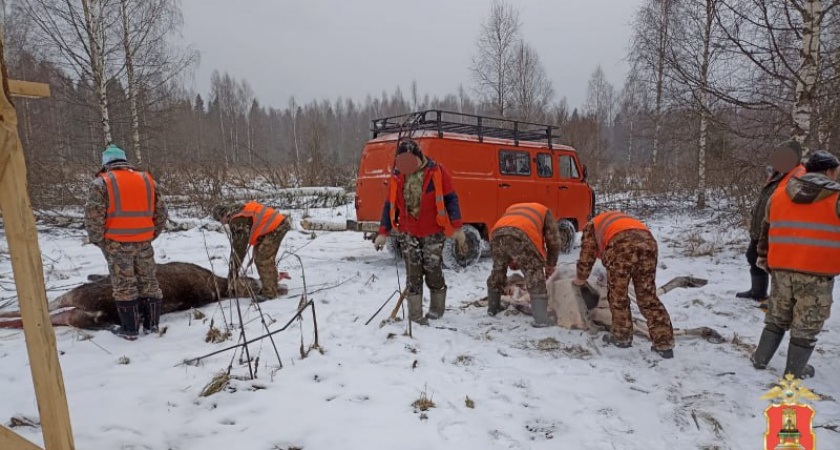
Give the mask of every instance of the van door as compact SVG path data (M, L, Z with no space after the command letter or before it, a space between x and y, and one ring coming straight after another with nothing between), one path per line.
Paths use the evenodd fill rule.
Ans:
M584 221L588 215L591 198L589 188L583 179L582 172L574 155L570 153L562 153L558 155L558 167L559 181L556 186L558 194L558 219L576 219L577 225L579 229L584 225Z
M533 179L532 160L531 152L527 150L500 149L498 152L499 170L498 187L497 217L501 217L509 206L514 204L534 201L535 195L535 184Z
M553 154L546 152L538 152L535 159L536 167L535 194L534 201L542 204L550 209L553 214L557 211L558 205L558 192L553 160Z

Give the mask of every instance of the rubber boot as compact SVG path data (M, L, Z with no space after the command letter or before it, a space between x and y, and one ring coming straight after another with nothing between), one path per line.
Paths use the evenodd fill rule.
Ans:
M632 342L626 342L620 341L611 333L604 335L603 340L604 342L615 346L619 348L628 348L632 346Z
M736 293L736 298L759 300L763 300L767 298L768 280L768 276L751 276L751 288L747 291Z
M113 330L112 330L114 334L127 340L132 341L137 340L140 323L139 304L139 300L136 299L128 301L116 301L117 310L120 320L121 326Z
M487 312L489 316L494 316L503 310L501 303L501 298L502 292L498 290L494 289L488 289L488 303Z
M536 294L531 296L531 304L532 314L534 321L532 326L536 328L541 328L553 325L548 315L548 294Z
M766 326L762 332L759 343L755 351L751 356L750 359L755 369L761 370L765 369L776 352L784 336L784 331L772 326Z
M435 320L440 318L444 315L445 311L445 302L447 289L444 287L443 289L435 291L431 291L430 307L428 312L425 317L431 320Z
M651 347L651 350L659 355L664 359L671 359L674 357L674 353L673 349L663 349L665 350L656 349L655 347Z
M428 319L423 317L422 308L422 293L420 294L409 294L407 299L409 308L409 320L418 324L423 325L428 325Z
M784 374L793 374L794 377L799 379L810 378L815 375L815 370L812 366L807 364L814 350L813 346L804 345L796 339L791 339L788 349L786 368Z
M141 298L140 300L139 309L142 320L143 327L146 334L155 333L159 333L159 324L162 306L162 299L150 298Z

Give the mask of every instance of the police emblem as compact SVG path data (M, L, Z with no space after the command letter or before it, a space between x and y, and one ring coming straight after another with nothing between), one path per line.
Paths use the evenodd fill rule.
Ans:
M813 422L815 411L811 406L801 402L802 399L816 401L821 400L818 396L801 384L801 380L795 379L792 374L787 374L784 379L779 381L776 386L760 398L774 402L764 411L767 422L767 430L764 437L764 450L816 450L816 436L813 429Z

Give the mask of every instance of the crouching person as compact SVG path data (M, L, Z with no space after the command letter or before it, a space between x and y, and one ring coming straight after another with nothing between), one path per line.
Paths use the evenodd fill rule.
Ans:
M792 179L784 189L777 190L770 199L758 244L758 265L771 270L772 282L768 312L765 318L765 325L757 348L751 359L756 369L765 369L781 343L786 331L791 330L785 372L798 378L813 377L815 370L808 363L817 341L817 337L830 314L835 277L840 273L840 183L836 183L840 175L840 161L830 153L821 150L814 153L805 164L806 174Z
M111 143L102 154L103 167L91 183L85 211L85 225L90 242L102 250L107 262L121 326L113 332L119 336L132 341L137 339L141 323L147 333L157 332L162 308L162 293L157 280L155 270L154 251L151 243L162 232L167 219L167 211L152 176L146 172L136 170L127 160L125 152Z
M492 228L490 244L493 261L493 269L487 281L488 293L488 315L494 316L501 311L501 296L507 281L507 270L509 266L515 270L522 269L531 301L534 327L543 327L553 324L547 312L548 298L546 280L553 272L556 266L562 244L558 226L549 209L543 205L536 203L522 203L511 205Z
M451 236L461 253L465 252L466 238L462 228L460 208L457 194L453 188L450 176L444 167L422 153L418 144L414 140L406 139L400 142L396 151L395 168L389 184L389 197L384 206L379 232L374 242L376 250L380 250L385 246L388 236L392 230L402 233L404 258L406 263L409 313L409 320L425 326L429 319L438 319L444 315L447 288L442 269L442 253L446 237ZM431 300L428 313L424 318L422 304L424 279L430 291Z
M621 348L632 346L633 332L632 316L628 294L629 282L633 282L638 306L648 325L654 351L664 358L673 358L674 335L669 313L658 298L655 278L658 259L658 245L648 228L640 221L620 212L611 211L600 214L587 224L583 231L580 256L577 265L577 278L572 282L577 286L584 286L596 259L601 259L607 271L608 299L612 319L611 334L605 336L604 341Z
M235 282L247 254L248 246L253 247L253 263L256 267L262 286L259 293L255 293L259 301L276 298L278 294L278 274L276 266L276 258L281 242L286 234L291 228L291 224L288 218L274 209L254 201L243 204L217 205L212 212L214 219L229 227L231 242L231 254L229 264L229 276L230 286L237 286ZM241 292L235 295L246 295L251 293Z

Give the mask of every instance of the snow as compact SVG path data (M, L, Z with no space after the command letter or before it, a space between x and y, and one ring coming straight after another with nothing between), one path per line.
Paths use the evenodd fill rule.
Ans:
M77 448L90 449L364 449L557 449L761 449L767 402L759 399L783 370L786 342L767 371L754 371L745 352L730 343L715 345L699 339L678 338L675 360L663 360L649 351L649 342L637 336L633 348L625 350L605 346L597 335L557 328L533 329L528 316L487 316L484 309L468 306L485 295L485 281L492 263L486 258L467 270L446 272L449 293L447 314L432 327L413 327L414 338L404 336L405 322L378 327L394 305L390 303L368 327L363 324L403 281L404 267L353 232L295 232L286 237L280 251L295 251L303 260L310 292L344 282L340 287L313 293L323 354L313 350L304 360L300 354L301 328L306 346L313 341L311 313L304 314L304 321L275 336L284 366L280 371L268 340L251 346L252 356L260 356L257 381L247 381L248 367L234 361L232 389L201 399L198 393L231 362L232 352L212 357L196 367L178 363L235 343L208 344L204 339L211 317L219 327L222 313L216 305L203 308L207 321L192 319L189 312L164 315L165 336L148 336L130 344L105 331L87 332L57 327L57 339ZM662 297L676 327L712 326L731 342L735 334L754 345L762 329L763 313L750 302L734 299L734 293L748 286L748 270L743 255L746 233L716 225L709 218L661 215L648 222L660 242L659 283L684 274L711 280L701 289L673 291ZM106 267L97 248L83 244L82 230L44 228L39 235L50 299ZM38 417L22 332L0 329L0 424L17 415ZM225 273L229 247L222 233L199 228L164 234L155 244L159 262L188 261ZM829 319L813 359L818 375L804 384L820 394L838 397L840 326L835 318ZM261 304L264 312L278 321L270 326L276 330L294 314L302 291L302 273L295 258L285 256L278 266L292 275L290 296ZM840 407L831 399L817 403L815 425L839 425ZM13 297L11 265L0 249L0 306ZM313 219L354 218L351 206L307 211ZM840 434L826 429L817 429L819 449L840 448ZM254 309L244 312L249 338L264 332ZM415 412L411 405L424 391L437 406L423 413ZM23 436L39 444L43 442L38 429L16 428ZM573 264L578 250L561 257L561 264ZM690 236L695 244L687 249L682 243ZM465 405L466 396L474 401L474 410ZM295 224L304 212L294 211ZM118 364L124 355L131 363Z

